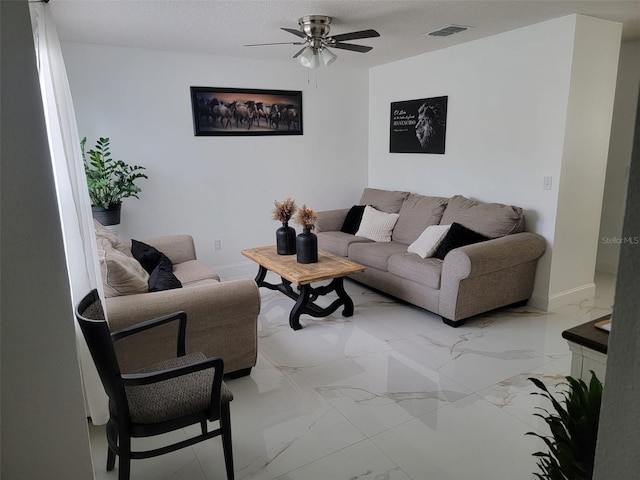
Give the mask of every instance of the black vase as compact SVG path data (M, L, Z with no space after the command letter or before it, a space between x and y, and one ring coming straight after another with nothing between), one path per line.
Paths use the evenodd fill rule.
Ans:
M296 253L296 233L294 228L289 226L287 222L284 222L282 226L276 230L276 238L277 254L282 255L292 255Z
M297 262L303 264L318 263L318 253L317 236L308 229L304 228L302 233L296 237Z

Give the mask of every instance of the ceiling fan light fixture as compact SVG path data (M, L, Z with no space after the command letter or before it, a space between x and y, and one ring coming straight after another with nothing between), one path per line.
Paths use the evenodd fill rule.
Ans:
M321 49L319 55L323 66L328 66L334 62L336 60L337 56L327 48L326 47Z
M311 47L307 46L303 51L297 58L298 62L303 66L307 68L314 69L321 67L321 61L317 52L317 50Z

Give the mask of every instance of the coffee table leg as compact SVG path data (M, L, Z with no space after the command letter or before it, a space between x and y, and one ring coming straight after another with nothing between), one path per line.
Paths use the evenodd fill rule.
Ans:
M289 319L290 327L294 330L300 330L302 327L299 321L300 316L304 311L310 300L311 289L310 285L301 285L299 288L299 295L295 304L290 314Z
M343 282L343 277L340 277L333 280L335 290L340 300L342 300L344 307L342 314L345 317L349 317L353 315L354 311L354 305L352 299L348 295L344 289Z
M255 281L258 287L263 286L263 283L267 273L267 269L261 265L259 265L259 269L254 281Z

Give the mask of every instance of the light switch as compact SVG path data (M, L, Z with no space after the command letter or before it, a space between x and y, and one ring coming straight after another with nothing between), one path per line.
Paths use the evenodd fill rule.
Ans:
M552 177L550 176L545 176L544 178L543 185L543 189L546 190L551 190L552 186Z

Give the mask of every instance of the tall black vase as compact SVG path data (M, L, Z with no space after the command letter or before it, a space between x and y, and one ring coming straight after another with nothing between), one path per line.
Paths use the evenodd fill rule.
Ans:
M304 228L302 233L296 237L297 262L303 264L318 263L318 253L317 236L308 229Z
M284 222L282 226L276 230L276 238L277 254L282 255L292 255L296 253L296 233L294 228L289 226L287 222Z

